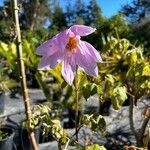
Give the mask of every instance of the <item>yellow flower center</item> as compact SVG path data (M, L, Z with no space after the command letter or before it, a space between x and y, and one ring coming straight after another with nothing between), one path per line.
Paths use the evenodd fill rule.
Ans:
M70 52L75 52L75 50L77 47L77 41L75 36L70 36L67 44L66 47Z

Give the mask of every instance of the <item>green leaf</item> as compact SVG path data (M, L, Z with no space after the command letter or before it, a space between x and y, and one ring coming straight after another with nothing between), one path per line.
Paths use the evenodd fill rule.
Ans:
M106 75L106 79L112 86L114 84L115 80L113 75L109 74Z
M93 115L83 114L80 118L80 123L82 124L89 125L90 123L90 121Z
M94 145L86 146L82 149L85 150L105 150L107 149L103 146L101 146L97 144L92 144Z
M98 131L99 129L102 133L104 135L106 131L106 123L103 117L104 116L99 115L97 119L97 123L98 127L97 125Z
M145 89L145 93L146 93L146 89L150 89L150 78L149 80L145 80L141 83L140 88Z
M52 103L51 96L49 88L45 82L44 82L40 73L36 73L35 76L38 83L43 91L46 98L50 103Z
M136 49L131 50L127 51L126 56L127 61L131 64L133 64L137 62L138 58Z
M142 71L142 76L150 76L150 65L146 65L146 67L145 65Z
M83 114L85 115L81 116L80 121L81 124L85 124L86 125L90 128L92 128L90 129L94 132L100 131L103 135L105 135L106 127L106 123L103 117L104 116L99 115L98 116L96 115L95 115L91 114L93 115Z
M101 86L99 85L96 86L97 90L97 93L99 97L101 97L103 93L103 90Z
M62 84L64 80L63 79L61 75L61 65L57 65L54 69L48 71L56 80L57 78L57 81L61 84Z
M16 86L18 84L13 80L6 79L8 80L6 81L0 81L0 91L4 91L8 89L10 89Z
M84 84L82 88L82 93L84 98L87 99L91 96L97 93L97 89L96 84L92 83L94 84L90 83L86 83L88 84Z
M120 109L125 100L127 99L126 88L125 86L117 86L117 87L113 89L110 93L111 99L112 105L113 103L113 108L116 110Z
M68 140L67 136L65 135L59 139L59 143L62 145L66 144Z
M55 124L60 127L61 125L60 121L57 119L53 119L50 121L54 124Z
M122 50L127 51L128 47L129 49L130 43L127 39L121 39L120 42L122 47L121 48Z
M106 123L103 117L104 116L99 115L99 116L91 118L90 122L91 120L91 130L95 132L99 131L104 135L105 135L106 127Z
M118 39L113 38L108 42L106 43L103 49L104 52L111 52L114 48L118 41L116 40Z
M83 85L88 83L87 77L86 77L85 73L82 73L84 72L78 69L78 84L82 86Z

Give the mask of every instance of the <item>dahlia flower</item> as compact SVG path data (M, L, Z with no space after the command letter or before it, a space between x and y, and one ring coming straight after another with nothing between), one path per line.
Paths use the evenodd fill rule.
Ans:
M99 53L92 45L85 41L80 40L81 36L86 36L94 32L97 29L88 26L82 25L73 25L68 29L58 34L51 39L45 42L38 47L36 51L37 54L42 56L41 61L38 67L39 70L46 70L53 69L57 64L62 62L62 75L67 83L70 85L72 84L75 76L76 75L77 67L78 66L83 69L83 70L87 75L94 76L98 76L98 71L97 62L101 62L102 61L101 57Z

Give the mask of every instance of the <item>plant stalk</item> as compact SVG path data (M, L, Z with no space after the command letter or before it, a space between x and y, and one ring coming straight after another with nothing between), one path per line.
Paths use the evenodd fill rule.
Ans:
M148 123L150 118L150 116L149 116L146 118L144 120L140 129L136 130L134 123L134 114L133 116L134 112L134 105L135 97L131 95L130 94L130 99L129 114L129 119L131 131L132 131L136 139L137 145L139 147L143 147L144 145L144 140L143 142L144 136L144 134Z
M76 69L75 83L75 93L76 105L75 118L75 127L76 139L77 143L78 141L78 117L79 113L78 115L79 109L79 93L78 80L78 69Z
M137 138L137 134L134 123L134 114L133 116L134 112L134 96L131 96L130 94L129 102L130 100L129 111L129 121L131 130L136 138Z
M28 93L27 84L26 80L25 69L22 51L21 36L19 22L19 18L18 13L19 9L17 5L17 0L12 0L13 12L15 25L16 43L17 52L18 58L19 69L20 77L19 75L21 82L21 86L23 97L25 109L26 117L28 121L29 127L29 135L32 145L33 150L38 150L38 148L35 138L34 133L31 129L30 131L31 119L31 114L30 103Z

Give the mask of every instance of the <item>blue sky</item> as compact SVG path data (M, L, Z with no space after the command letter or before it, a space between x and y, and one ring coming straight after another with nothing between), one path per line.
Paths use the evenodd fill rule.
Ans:
M101 8L102 11L104 16L109 17L110 17L115 14L120 10L122 6L128 3L131 3L132 0L97 0L98 3ZM67 5L67 2L71 1L69 0L57 0L59 1L61 6L63 7ZM87 3L90 1L88 0L82 0L86 3ZM72 0L73 2L76 0Z
M3 2L3 0L0 0L0 6L2 6Z
M133 1L131 0L97 0L98 3L101 8L102 11L105 16L110 17L115 14L120 10L122 6L128 3L130 3Z
M133 0L97 0L98 3L102 10L104 16L105 15L106 17L110 17L115 14L120 10L121 6L127 3L129 3ZM66 5L69 0L58 0L62 5ZM3 0L0 0L0 6L2 6L3 2ZM85 3L87 3L90 1L88 0L84 0Z

